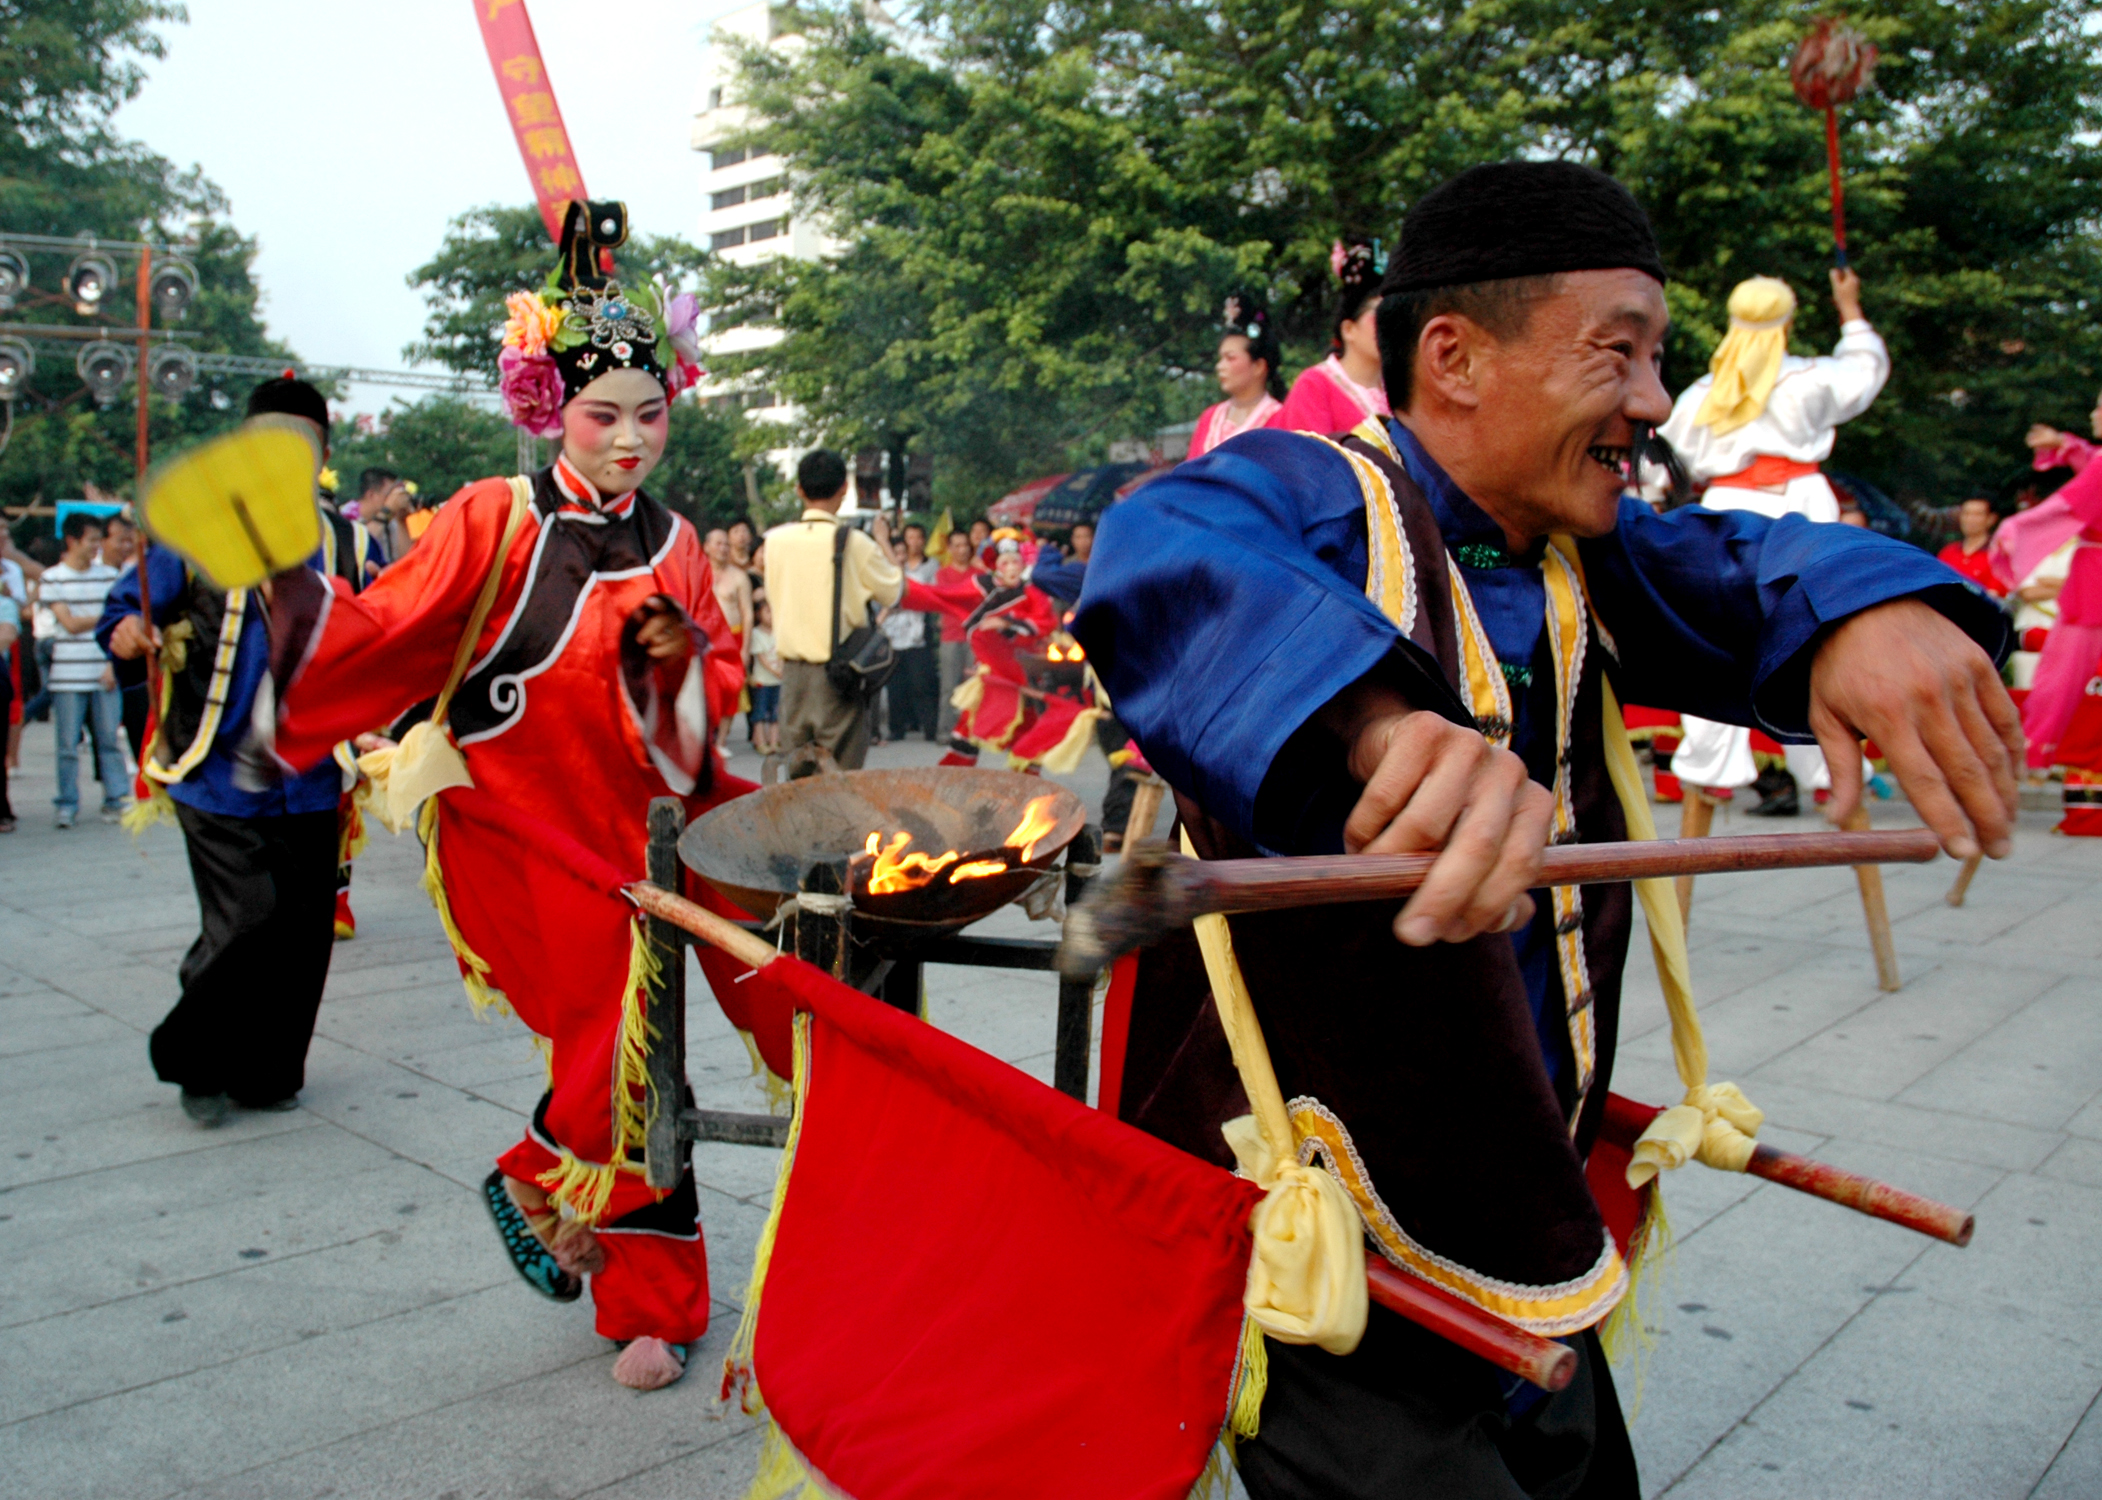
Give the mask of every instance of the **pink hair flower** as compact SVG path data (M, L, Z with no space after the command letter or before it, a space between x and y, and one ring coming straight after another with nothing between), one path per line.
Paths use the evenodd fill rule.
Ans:
M536 436L555 437L562 433L563 382L555 361L545 354L529 355L508 344L500 353L500 391L513 424Z

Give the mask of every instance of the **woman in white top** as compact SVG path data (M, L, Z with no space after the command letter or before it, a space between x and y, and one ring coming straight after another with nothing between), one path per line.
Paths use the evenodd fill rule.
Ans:
M1890 359L1884 342L1862 315L1859 274L1849 269L1831 271L1832 296L1842 321L1840 338L1831 356L1807 358L1786 353L1797 298L1784 281L1759 276L1738 284L1729 299L1730 330L1711 358L1710 371L1681 394L1661 434L1680 456L1706 507L1837 523L1841 507L1818 466L1832 451L1838 426L1866 411L1890 376ZM1671 767L1682 781L1707 788L1735 788L1757 779L1746 728L1683 716L1684 738ZM1821 791L1831 784L1822 752L1814 746L1785 746L1790 776ZM1784 789L1756 811L1792 812L1797 800Z

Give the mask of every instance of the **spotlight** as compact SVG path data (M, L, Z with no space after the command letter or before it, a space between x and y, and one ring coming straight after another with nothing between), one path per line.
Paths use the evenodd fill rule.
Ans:
M197 377L197 362L189 350L173 345L164 345L152 353L148 368L148 379L153 393L171 400L179 400L194 387Z
M198 290L198 278L192 264L178 258L171 258L155 265L150 280L150 295L153 306L164 322L182 321Z
M0 309L12 308L17 298L28 289L30 282L30 269L25 257L12 249L0 247Z
M98 404L106 406L113 402L132 373L133 356L125 346L104 340L98 340L82 346L76 361L77 372Z
M77 257L70 267L65 284L67 293L72 299L76 313L85 318L101 310L117 287L117 276L113 264L99 253L86 253Z
M18 339L0 339L0 402L7 402L19 398L26 390L35 369L35 357L30 345Z

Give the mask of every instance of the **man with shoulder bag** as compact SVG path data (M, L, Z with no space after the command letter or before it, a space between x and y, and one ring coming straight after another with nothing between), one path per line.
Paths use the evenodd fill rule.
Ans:
M898 603L906 586L904 576L891 557L887 527L879 513L869 535L839 523L838 512L846 494L847 472L842 456L829 450L813 450L798 465L797 491L806 506L799 520L772 529L766 536L766 591L774 611L774 629L782 664L781 749L790 754L806 742L822 745L843 769L858 769L865 763L870 737L870 704L895 665L894 648L873 620L877 607Z

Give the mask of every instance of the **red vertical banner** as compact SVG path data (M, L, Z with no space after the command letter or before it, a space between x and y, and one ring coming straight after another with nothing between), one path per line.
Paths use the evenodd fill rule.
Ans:
M524 0L471 0L512 129L551 239L559 241L566 203L588 195L545 69Z

